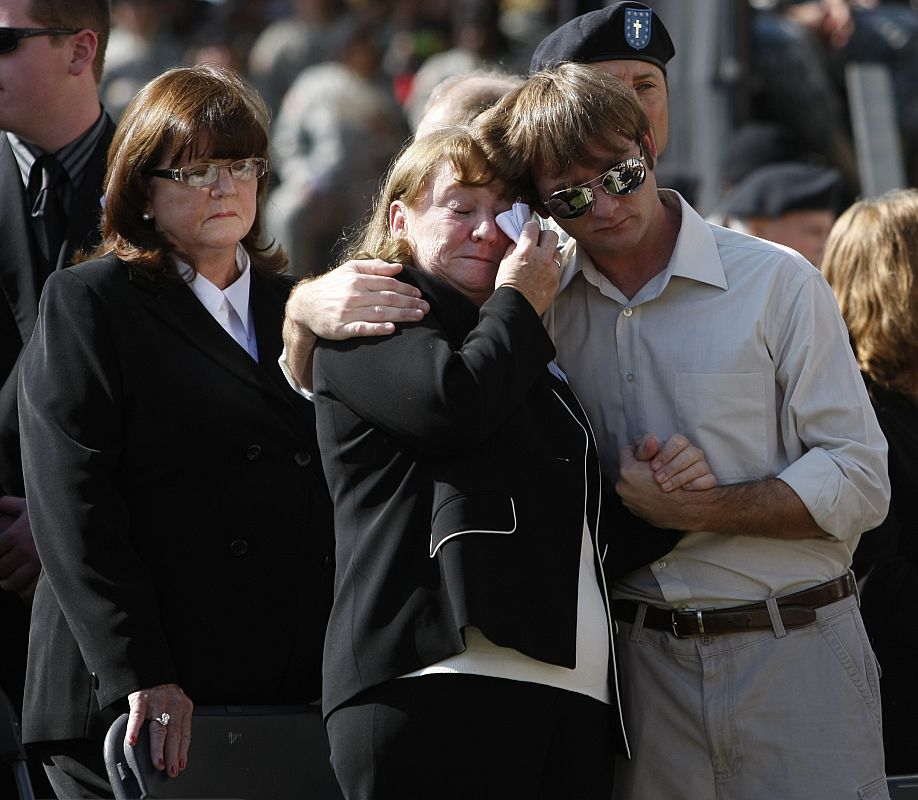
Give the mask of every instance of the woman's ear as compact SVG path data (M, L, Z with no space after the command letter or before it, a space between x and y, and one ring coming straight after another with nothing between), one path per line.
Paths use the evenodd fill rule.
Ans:
M404 203L399 200L395 200L390 204L389 211L389 226L390 232L393 237L401 237L407 234L407 209Z

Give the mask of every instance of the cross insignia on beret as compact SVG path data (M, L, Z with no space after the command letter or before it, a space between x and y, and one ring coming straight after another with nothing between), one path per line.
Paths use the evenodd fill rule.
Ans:
M650 41L651 35L652 11L647 9L626 8L624 16L624 36L627 44L636 50L641 50L647 47Z

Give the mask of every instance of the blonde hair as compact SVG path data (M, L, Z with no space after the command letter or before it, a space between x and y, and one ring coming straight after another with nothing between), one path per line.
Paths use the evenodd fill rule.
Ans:
M519 195L522 187L513 181L505 179L501 165L490 161L468 126L455 126L435 130L406 144L390 166L362 235L349 244L344 260L355 258L376 258L403 263L413 263L407 238L394 237L389 227L389 209L393 201L401 200L409 207L414 206L425 193L429 179L443 162L451 165L458 180L467 185L480 186L493 185L499 196L511 199Z
M562 174L578 163L595 158L594 150L617 136L627 141L642 142L650 129L649 121L640 106L630 85L589 65L574 63L562 63L553 69L536 72L519 88L508 93L491 108L483 112L473 123L485 149L494 160L505 160L528 180L531 193L535 185L532 169L540 169L553 176ZM648 153L645 158L648 168L653 169L653 157Z
M822 269L836 296L851 337L860 369L874 382L884 387L900 391L914 392L918 376L918 189L892 191L877 198L858 201L846 210L835 223L828 238Z

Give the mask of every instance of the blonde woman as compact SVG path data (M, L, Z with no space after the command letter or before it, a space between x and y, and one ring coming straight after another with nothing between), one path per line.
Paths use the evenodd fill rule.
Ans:
M838 220L830 233L822 268L837 296L872 402L889 444L889 471L892 489L890 514L883 527L862 540L855 554L854 570L864 580L861 610L882 670L881 689L887 772L891 774L918 773L918 731L913 724L918 707L918 686L914 679L914 666L918 658L918 635L910 601L918 591L918 373L918 190L910 189L856 202Z

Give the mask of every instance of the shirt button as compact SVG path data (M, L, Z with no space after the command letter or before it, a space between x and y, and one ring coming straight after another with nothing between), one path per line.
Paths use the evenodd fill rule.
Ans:
M634 382L634 377L633 373L627 373L626 378L627 382L631 383Z
M660 560L657 565L659 569L665 569L667 566L667 562L664 560Z
M308 465L311 461L311 456L309 452L305 450L299 451L294 455L294 460L299 466L304 467Z
M624 316L628 317L632 316L633 312L632 308L628 307L626 307L623 311Z
M245 458L250 461L254 461L259 459L262 454L262 447L256 444L254 444L247 447L245 453Z
M241 557L247 553L248 547L247 541L243 539L235 539L230 545L230 551L234 556Z

